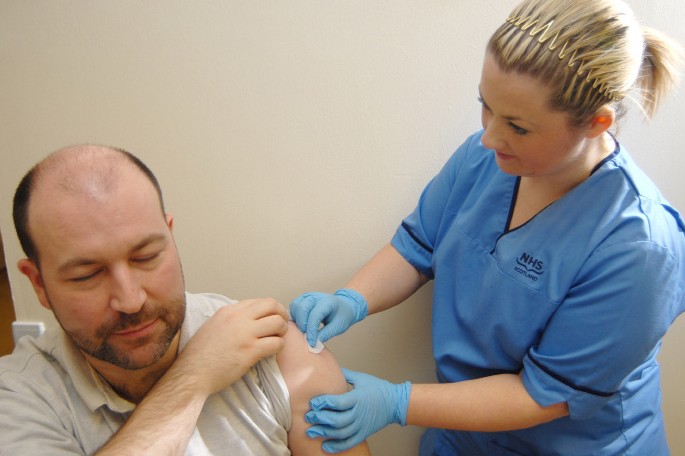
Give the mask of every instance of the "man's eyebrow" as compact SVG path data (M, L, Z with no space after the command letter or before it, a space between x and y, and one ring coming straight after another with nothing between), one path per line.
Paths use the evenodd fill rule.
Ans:
M58 267L58 273L65 273L70 269L82 266L90 266L95 264L98 262L92 259L78 257L69 260ZM156 233L145 237L139 242L132 247L129 251L131 253L138 251L151 244L165 241L166 237L164 234Z
M148 236L144 238L138 243L133 246L130 250L130 252L134 252L139 250L151 244L165 241L168 237L163 234L159 233L155 233Z
M58 274L63 274L71 269L76 268L82 266L89 266L95 264L96 262L92 260L85 258L75 258L70 260L59 266L58 271L57 269Z

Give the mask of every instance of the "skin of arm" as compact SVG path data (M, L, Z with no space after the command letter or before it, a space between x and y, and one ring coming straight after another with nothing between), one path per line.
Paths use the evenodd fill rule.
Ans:
M542 408L528 393L519 374L499 374L483 378L447 384L414 384L411 391L407 416L407 424L465 431L492 432L522 429L545 423L569 414L566 402Z
M182 369L174 369L174 365L137 407L129 419L96 455L108 455L133 454L137 452L150 455L182 455L195 428L197 420L208 395L196 390L191 376L185 374Z
M429 279L421 274L409 263L399 253L391 244L387 244L367 263L362 267L344 287L354 289L364 296L367 302L369 314L373 314L390 308L404 301L426 283Z
M272 299L244 300L219 309L195 334L173 364L138 405L129 419L96 454L101 455L141 454L152 455L182 455L195 428L199 415L208 396L228 386L245 374L249 368L262 358L276 354L285 346L284 336L288 329L287 312L281 304Z
M284 337L285 343L283 350L277 355L277 361L289 391L291 410L291 428L288 433L289 448L294 456L329 455L321 449L323 438L311 439L305 433L309 425L305 420L304 415L310 409L309 402L312 397L324 394L340 394L348 391L348 386L339 365L333 355L326 349L317 354L310 351L303 335L297 328L294 323L290 322L288 332ZM359 456L370 455L367 443L365 442L338 455Z

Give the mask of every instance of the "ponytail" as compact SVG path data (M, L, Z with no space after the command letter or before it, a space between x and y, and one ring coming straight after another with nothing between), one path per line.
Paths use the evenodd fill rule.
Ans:
M679 44L660 32L648 27L643 27L642 30L645 43L645 47L641 69L636 85L641 97L640 106L647 119L651 119L656 112L665 96L679 83L679 71L683 63L683 51Z

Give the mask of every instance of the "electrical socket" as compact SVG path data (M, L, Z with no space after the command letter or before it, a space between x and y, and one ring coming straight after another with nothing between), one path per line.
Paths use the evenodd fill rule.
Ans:
M16 321L12 323L12 330L15 346L20 338L24 336L31 336L37 339L45 330L45 326L43 322L20 322Z

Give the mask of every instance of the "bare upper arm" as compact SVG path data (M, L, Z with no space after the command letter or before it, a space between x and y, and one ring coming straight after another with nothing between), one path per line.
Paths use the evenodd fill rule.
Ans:
M291 408L291 428L288 434L289 446L293 456L328 455L321 448L322 439L311 439L304 434L309 425L305 422L304 415L309 409L309 402L312 397L323 394L340 394L347 391L348 387L339 365L333 355L326 349L317 354L309 351L308 346L303 335L292 322L290 322L283 349L277 356L277 361L289 391ZM368 446L364 443L339 455L369 455Z

